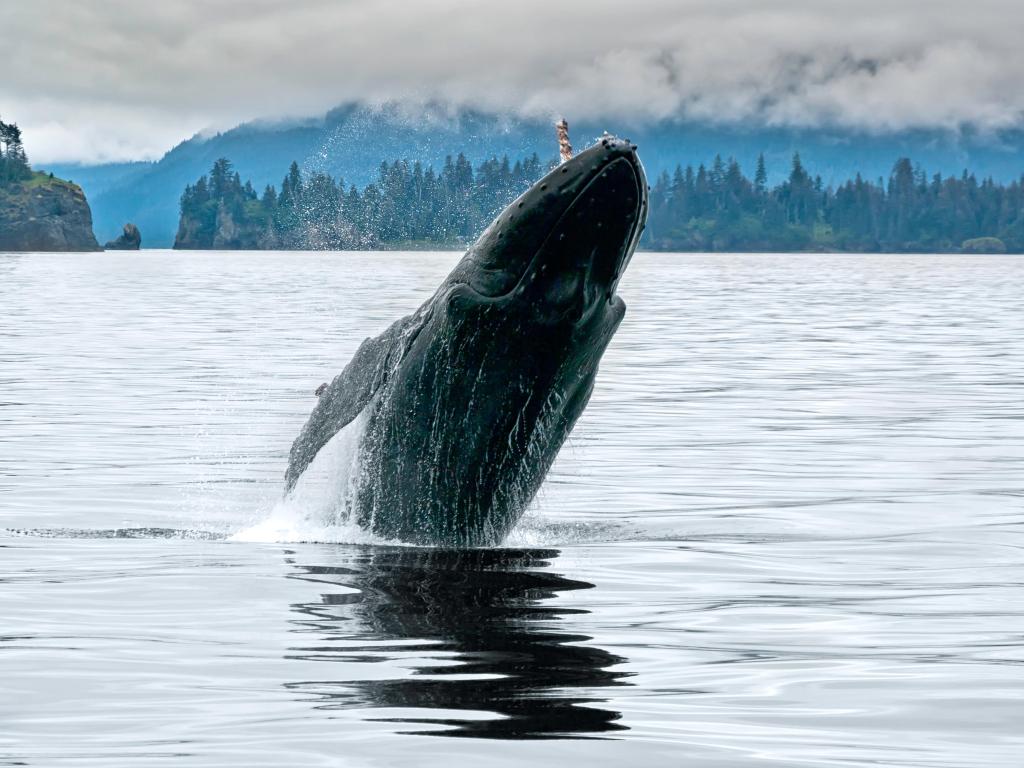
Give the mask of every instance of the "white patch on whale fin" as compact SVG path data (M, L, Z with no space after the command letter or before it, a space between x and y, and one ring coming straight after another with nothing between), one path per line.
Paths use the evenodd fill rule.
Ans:
M386 543L381 539L359 527L351 515L359 470L359 447L368 419L368 408L361 413L330 439L317 454L290 491L275 505L266 519L234 534L228 539L234 541L273 543L302 542Z

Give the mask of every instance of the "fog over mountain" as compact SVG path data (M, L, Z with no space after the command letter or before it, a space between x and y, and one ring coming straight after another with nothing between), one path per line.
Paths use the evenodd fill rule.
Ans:
M563 113L573 122L599 118L629 126L659 119L796 128L823 127L870 133L918 130L993 132L1019 126L1024 109L1022 26L1019 0L862 0L856 3L834 0L635 0L631 2L550 3L530 0L508 3L432 0L410 3L393 0L301 0L289 3L266 0L177 0L173 3L129 3L122 0L35 0L7 5L0 33L6 68L0 91L0 115L22 124L30 157L36 162L153 159L192 133L224 129L250 119L316 115L345 102L421 104L428 101L544 119Z

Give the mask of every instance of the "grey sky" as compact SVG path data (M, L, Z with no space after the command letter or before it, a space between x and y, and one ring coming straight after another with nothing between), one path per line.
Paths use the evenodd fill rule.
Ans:
M227 127L250 118L313 115L348 100L423 100L432 98L545 116L684 117L809 125L825 123L879 130L971 123L985 129L1019 125L1024 114L1024 11L1019 0L631 0L624 2L417 0L164 0L5 0L0 35L5 67L0 83L0 115L22 125L34 160L152 158L197 130Z

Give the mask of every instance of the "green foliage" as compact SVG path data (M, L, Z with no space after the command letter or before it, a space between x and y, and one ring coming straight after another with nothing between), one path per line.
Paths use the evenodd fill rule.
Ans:
M981 182L966 172L959 178L934 176L930 179L906 157L896 161L888 181L868 182L859 175L834 189L811 177L796 154L787 180L770 190L762 156L752 182L745 177L735 162L716 159L711 169L677 168L673 175L663 174L654 182L648 228L643 245L658 250L701 251L788 251L811 250L878 252L951 252L972 250L1024 252L1024 180L1001 186L990 179Z
M536 155L512 165L507 157L485 161L475 170L462 154L455 158L448 157L439 174L432 168L402 160L380 165L377 180L361 190L321 172L304 175L293 161L278 190L269 184L259 198L248 182L243 185L227 159L218 160L208 174L186 187L180 201L181 218L175 248L200 248L358 249L436 244L450 245L465 243L487 225L496 213L547 170Z
M1024 182L1003 185L965 173L960 177L927 176L907 158L897 160L888 179L870 183L859 175L836 188L827 187L794 155L788 177L771 188L762 156L750 181L735 160L716 157L710 167L682 168L658 176L651 190L649 220L642 247L657 250L700 251L757 251L954 252L984 249L1024 252ZM474 169L463 155L447 158L440 170L403 160L380 164L377 179L360 190L324 173L303 174L293 161L279 188L268 185L259 197L248 182L243 185L229 160L219 159L208 174L186 188L181 200L181 217L176 248L365 249L464 244L481 231L503 207L547 170L536 155L512 165L507 157L487 160Z
M21 131L15 123L8 124L0 120L0 186L6 186L32 178L32 172L23 146Z

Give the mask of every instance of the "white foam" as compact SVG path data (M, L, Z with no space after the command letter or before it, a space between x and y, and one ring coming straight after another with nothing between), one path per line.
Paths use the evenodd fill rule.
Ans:
M309 510L292 502L287 498L277 504L266 519L236 533L229 537L229 541L261 543L334 543L357 544L398 544L374 535L349 519L335 524L319 522L309 514Z

